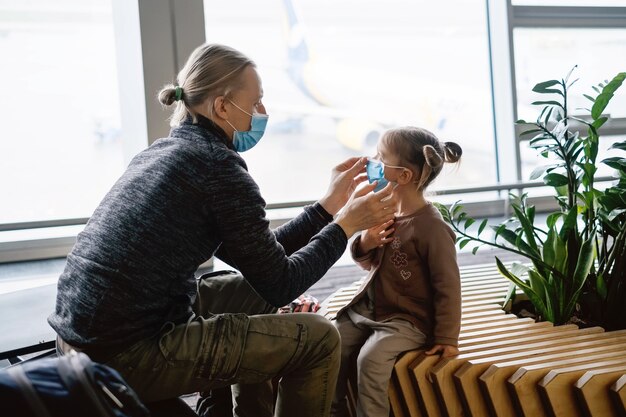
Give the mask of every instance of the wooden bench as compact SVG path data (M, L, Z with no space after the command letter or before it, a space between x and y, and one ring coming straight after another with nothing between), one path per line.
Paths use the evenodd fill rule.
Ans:
M501 305L511 284L497 272L494 264L461 268L462 314L459 347L460 354L453 358L441 359L437 356L428 356L421 350L406 352L397 359L389 386L389 399L394 417L485 416L626 416L626 331L605 332L599 327L580 329L574 325L554 326L549 322L536 323L530 319L521 319L503 311ZM354 296L362 282L357 280L350 286L337 291L323 303L323 314L330 319ZM350 386L350 401L354 407L354 387Z

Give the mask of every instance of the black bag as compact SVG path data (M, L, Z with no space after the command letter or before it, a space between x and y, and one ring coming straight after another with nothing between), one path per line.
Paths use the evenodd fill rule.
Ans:
M149 417L150 413L137 396L114 369L91 361L87 355L73 351L62 357L36 360L13 366L0 371L0 415L8 417Z

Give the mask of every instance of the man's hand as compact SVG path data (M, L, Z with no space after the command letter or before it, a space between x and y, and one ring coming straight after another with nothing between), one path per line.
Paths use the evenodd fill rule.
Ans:
M369 229L388 222L394 219L397 206L397 198L392 195L394 186L390 183L377 193L372 192L377 185L376 181L371 184L367 184L355 192L335 219L335 223L339 225L344 231L348 238L358 231Z
M323 208L329 213L334 216L347 202L359 184L367 179L367 175L365 175L365 166L367 162L367 158L363 157L353 157L346 160L332 169L331 174L331 181L326 195L319 201Z

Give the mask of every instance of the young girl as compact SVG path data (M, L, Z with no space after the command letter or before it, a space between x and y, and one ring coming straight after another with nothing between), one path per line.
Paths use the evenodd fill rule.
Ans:
M389 415L388 384L396 358L402 352L433 344L427 355L442 352L444 357L457 354L461 310L460 279L456 258L455 235L431 203L424 198L424 190L440 173L444 162L458 162L462 152L460 146L451 142L441 142L429 131L414 126L387 131L378 143L376 159L368 161L367 170L369 182L378 181L377 189L389 182L397 184L394 193L398 200L396 219L365 231L355 239L351 247L352 255L356 263L370 272L357 294L337 315L336 325L341 335L341 365L332 412L337 417L346 415L346 386L350 361L357 350L357 417L380 417Z

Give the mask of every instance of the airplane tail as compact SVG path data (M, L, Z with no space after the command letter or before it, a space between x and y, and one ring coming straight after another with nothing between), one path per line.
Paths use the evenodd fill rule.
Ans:
M312 65L313 57L305 36L305 30L301 22L293 0L283 0L286 22L287 58L288 58L287 71L289 76L300 90L308 97L317 103L324 106L328 105L328 101L315 89L309 77L306 75Z

